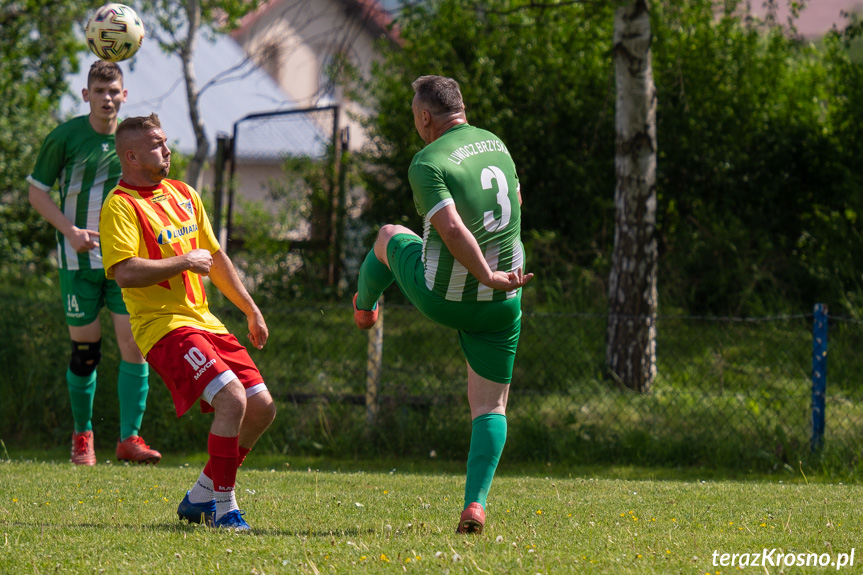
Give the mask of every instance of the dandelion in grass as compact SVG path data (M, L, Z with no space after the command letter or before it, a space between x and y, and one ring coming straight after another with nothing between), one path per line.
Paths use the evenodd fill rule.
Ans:
M540 509L541 510L537 510L536 513L538 515L542 515L542 510Z
M383 552L380 556L380 560L387 562L389 562L390 561L384 553Z

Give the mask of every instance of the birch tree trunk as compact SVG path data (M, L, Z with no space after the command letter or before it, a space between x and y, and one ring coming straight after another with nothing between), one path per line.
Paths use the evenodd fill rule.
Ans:
M615 234L609 281L609 314L607 332L606 362L610 375L623 386L642 392L649 391L656 376L657 250L656 231L656 94L652 76L650 18L648 0L633 0L615 11L613 49L616 85L616 145Z

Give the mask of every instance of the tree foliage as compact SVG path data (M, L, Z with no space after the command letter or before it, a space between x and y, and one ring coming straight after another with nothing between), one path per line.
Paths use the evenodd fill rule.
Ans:
M135 4L148 27L149 33L165 53L175 55L181 60L190 119L196 139L196 150L189 163L185 178L195 189L201 189L204 165L209 151L209 142L198 102L201 95L210 85L199 86L193 61L200 35L207 37L229 32L237 27L241 18L258 7L260 0L184 0L180 2L173 0L159 0L150 2L139 2Z
M75 37L74 28L88 8L79 2L51 0L4 1L0 10L0 132L0 226L0 259L3 277L11 279L50 269L49 250L54 247L53 228L46 225L28 203L26 177L32 169L42 141L49 131L55 127L60 99L68 88L64 78L78 67L77 53L82 43Z
M462 0L447 0L405 7L399 23L403 46L388 52L385 63L374 70L369 90L378 112L373 123L375 154L386 176L372 182L371 218L382 224L395 217L419 226L407 179L407 166L422 144L414 129L410 107L412 97L411 82L420 75L437 74L455 77L461 84L469 122L496 133L509 147L518 168L525 202L523 212L526 227L538 230L556 230L569 236L581 236L576 249L583 259L606 256L612 237L608 228L613 208L613 136L614 90L609 53L612 37L612 10L594 4L574 5L546 10L518 8L527 3L497 0L479 3ZM581 237L582 229L602 229L604 233Z
M686 3L660 0L652 3L654 77L659 105L657 114L660 265L660 298L666 310L746 314L808 309L816 300L855 309L863 257L860 228L861 176L857 166L862 151L859 130L863 89L860 64L850 60L839 38L828 38L820 51L777 25L761 26L744 17L742 1L695 0ZM614 89L610 49L613 3L538 3L525 0L439 0L405 8L399 23L403 46L387 53L383 64L376 68L367 90L378 113L371 121L376 169L369 174L372 224L400 221L419 229L406 174L411 157L422 145L412 126L410 82L421 74L441 74L456 77L462 86L470 122L496 132L508 145L518 166L524 197L524 220L531 264L540 275L537 287L550 287L558 301L582 302L575 290L584 277L606 278L613 230Z
M791 37L782 29L747 25L730 9L716 18L715 2L700 0L683 9L661 6L656 15L655 73L659 96L659 179L662 243L662 275L673 280L665 284L676 291L668 298L692 310L750 314L769 312L778 300L809 308L814 301L844 302L843 293L859 284L861 236L857 215L861 210L860 175L854 173L855 157L860 158L861 140L851 121L860 119L859 105L863 101L858 66L852 65L834 38L824 52Z

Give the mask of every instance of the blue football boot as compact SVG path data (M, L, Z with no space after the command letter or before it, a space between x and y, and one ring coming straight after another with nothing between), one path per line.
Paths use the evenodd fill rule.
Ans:
M189 492L187 491L186 495L178 507L177 512L180 520L186 520L192 523L204 523L212 526L214 522L214 518L216 510L216 505L214 500L202 503L191 503L188 496Z
M232 510L215 521L214 527L219 528L228 528L237 531L248 531L252 529L250 527L242 517L245 513L240 510Z

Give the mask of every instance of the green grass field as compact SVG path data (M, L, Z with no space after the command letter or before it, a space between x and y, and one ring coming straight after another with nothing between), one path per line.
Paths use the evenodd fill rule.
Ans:
M386 462L345 464L253 454L238 476L237 495L254 533L236 534L178 522L175 511L180 498L197 476L205 456L170 456L153 468L105 463L106 451L95 468L77 468L51 453L48 461L17 458L0 462L0 572L5 573L534 573L732 573L739 568L721 565L722 554L743 554L768 553L765 567L743 566L750 573L819 573L837 570L836 561L847 563L839 571L859 574L863 550L858 548L862 526L863 486L821 483L798 472L783 479L698 477L697 469L681 472L604 468L561 470L537 466L521 468L503 465L492 489L485 532L479 536L460 536L453 533L462 504L463 480L458 464L392 464ZM786 553L810 566L784 566Z

